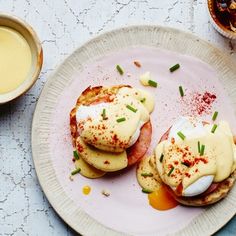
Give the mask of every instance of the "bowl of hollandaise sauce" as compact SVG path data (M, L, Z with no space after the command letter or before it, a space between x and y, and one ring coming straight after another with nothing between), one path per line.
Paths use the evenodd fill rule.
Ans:
M6 103L20 96L30 89L36 81L40 73L43 61L43 53L40 41L39 41L38 37L30 25L25 22L17 17L2 13L0 13L0 104Z

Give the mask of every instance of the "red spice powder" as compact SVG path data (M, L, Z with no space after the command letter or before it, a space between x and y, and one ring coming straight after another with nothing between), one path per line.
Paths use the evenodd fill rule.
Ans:
M175 140L172 136L171 141L171 143L174 144L175 142Z
M185 173L185 176L189 178L192 176L188 173Z
M183 113L185 113L187 115L196 115L211 114L212 105L215 101L217 97L216 94L206 91L202 93L198 92L196 92L188 94L182 98L183 108Z
M201 161L202 162L205 164L209 163L208 162L207 158L205 157L197 157L194 159L194 163L197 164Z
M77 145L77 149L79 153L82 153L84 150L83 146L78 143Z

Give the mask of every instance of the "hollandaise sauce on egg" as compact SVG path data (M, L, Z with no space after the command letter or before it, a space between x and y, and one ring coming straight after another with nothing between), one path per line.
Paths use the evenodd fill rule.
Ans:
M178 195L188 197L196 196L203 193L210 187L212 183L217 183L222 181L229 177L231 173L235 170L236 156L236 148L233 140L233 136L228 123L224 121L221 121L217 124L203 124L202 121L193 119L188 117L181 117L178 121L174 123L170 130L167 140L164 140L158 144L155 150L156 163L157 169L163 182L171 188Z
M127 166L128 162L126 150L136 143L140 135L140 130L146 122L147 123L150 119L150 114L154 108L154 97L146 91L129 87L121 87L111 101L79 106L76 112L76 119L79 136L76 141L77 149L80 155L87 163L100 170L108 172L115 171L125 168Z

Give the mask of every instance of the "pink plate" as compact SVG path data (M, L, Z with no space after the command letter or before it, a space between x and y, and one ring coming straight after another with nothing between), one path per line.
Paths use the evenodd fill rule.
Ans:
M81 92L89 86L108 86L122 84L126 84L147 90L155 96L155 109L151 116L153 128L152 142L147 154L152 153L155 146L162 135L180 115L198 116L209 122L215 110L219 112L218 120L227 120L236 133L234 108L228 95L229 90L223 86L219 79L217 69L194 57L163 49L155 45L140 43L123 46L119 50L116 44L112 50L100 46L103 42L93 40L85 47L77 51L59 67L55 73L49 80L42 94L36 110L33 126L33 137L32 142L35 165L40 182L52 205L66 222L79 232L88 235L101 235L107 233L107 235L119 235L119 233L131 235L163 235L183 232L187 228L190 236L202 232L200 224L195 230L193 223L198 224L206 213L206 209L180 206L167 211L159 211L154 209L149 205L147 195L142 193L135 176L135 167L126 170L113 175L109 175L96 179L88 179L78 174L73 177L73 182L69 178L70 172L75 168L72 161L73 149L71 142L69 126L69 114ZM148 71L151 73L152 79L158 82L158 88L144 87L139 82L140 75ZM217 97L210 105L206 100L203 107L199 106L199 100L203 100L207 93ZM88 184L92 189L90 195L83 195L82 188ZM170 73L169 68L178 62L181 66L175 73ZM116 71L116 63L125 68L123 77ZM179 93L179 86L183 87L185 95L182 99ZM217 230L223 223L219 223L217 227L208 229L211 233ZM100 192L107 190L111 195L107 198ZM134 65L135 59L141 63L141 69ZM94 48L95 52L89 51L89 47ZM87 58L86 62L81 61L82 57ZM224 222L230 219L232 213ZM119 30L120 35L125 32ZM193 54L189 48L189 54ZM89 58L91 52L93 57Z

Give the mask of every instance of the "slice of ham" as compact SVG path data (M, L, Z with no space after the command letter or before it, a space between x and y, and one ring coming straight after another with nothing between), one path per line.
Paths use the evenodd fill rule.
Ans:
M208 189L200 195L205 196L211 193L217 189L219 185L219 183L212 183Z
M207 195L211 193L217 189L219 185L219 183L212 183L207 190L199 195L197 196L203 196ZM162 136L159 142L159 143L168 139L171 128L171 126ZM175 193L172 189L172 193L173 192L178 196L180 195L179 191L178 193ZM207 122L203 122L203 125L208 124L210 123Z
M138 139L134 145L127 149L128 165L129 166L130 166L136 163L141 160L141 159L145 154L150 146L152 133L152 126L150 121L149 121L143 125L140 131L140 135Z

